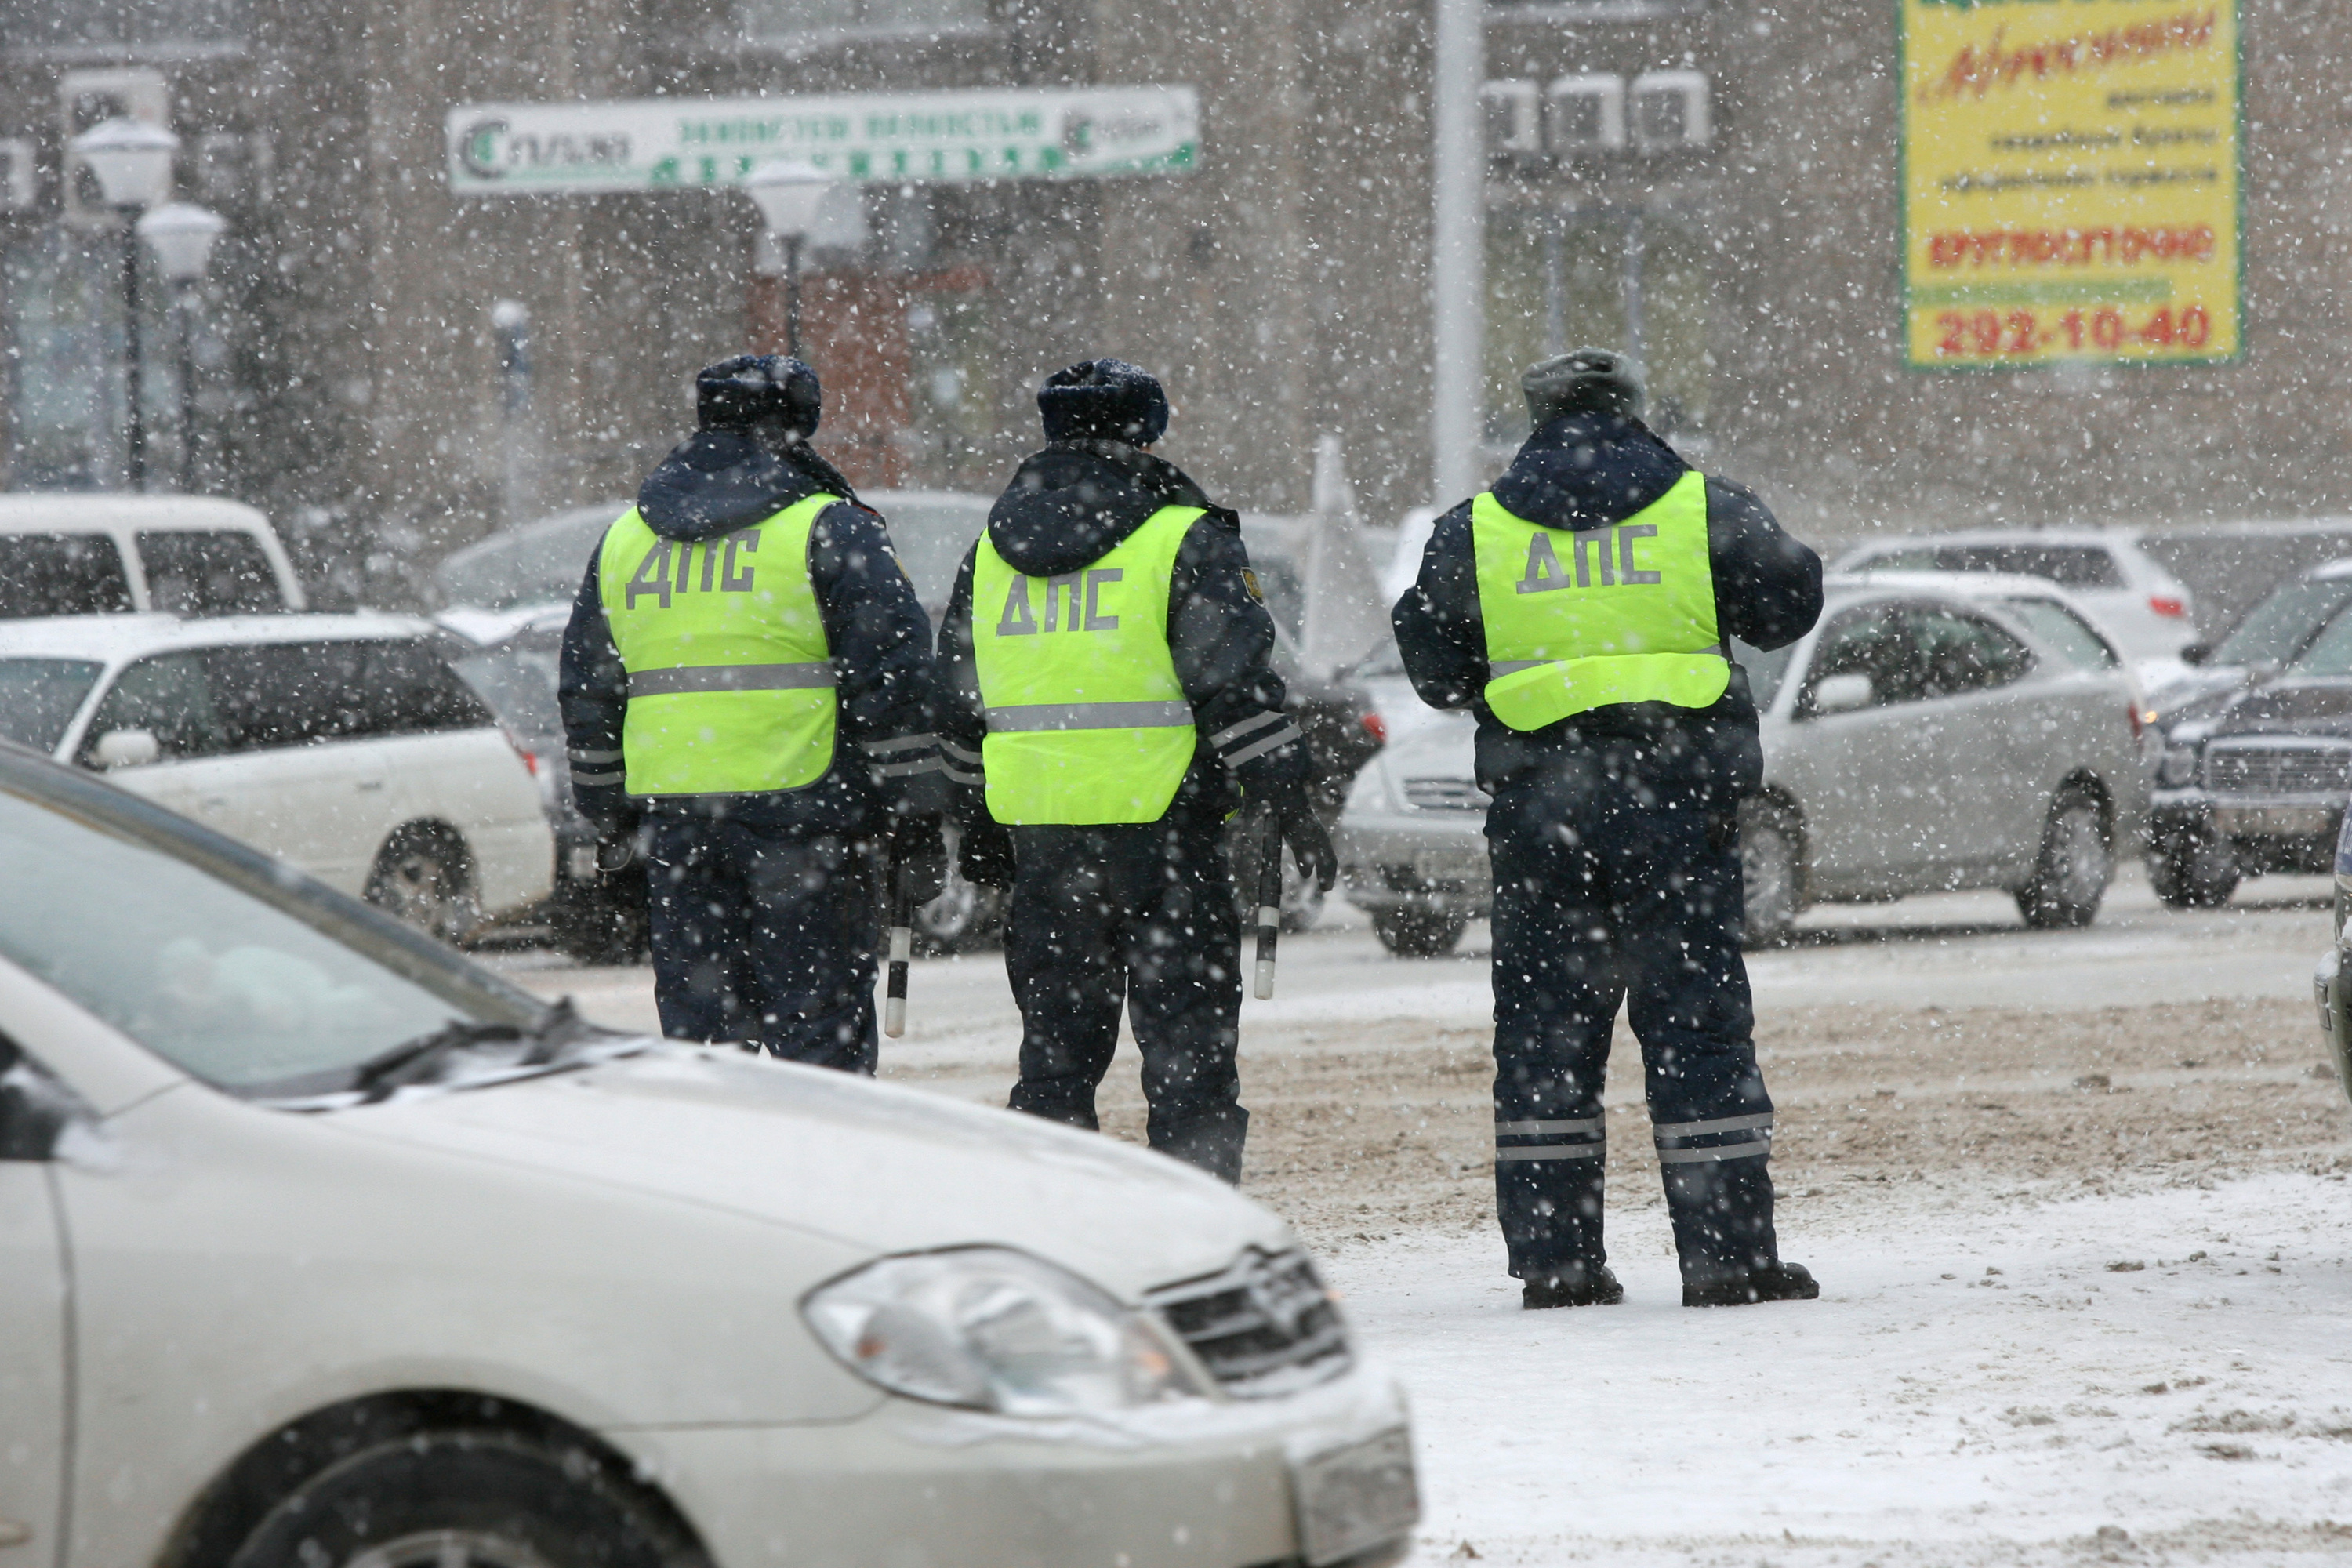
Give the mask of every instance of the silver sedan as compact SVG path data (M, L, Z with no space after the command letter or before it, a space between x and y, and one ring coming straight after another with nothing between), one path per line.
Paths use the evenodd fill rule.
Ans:
M2140 695L2112 642L2063 592L2033 579L1911 574L1832 578L1819 626L1794 646L1768 654L1738 647L1759 705L1766 763L1764 789L1741 807L1749 945L1776 942L1811 902L1876 900L1916 892L1988 887L2011 891L2030 926L2081 926L2096 916L2120 848L2135 847L2145 834L2148 784ZM1392 952L1447 952L1491 900L1483 833L1486 798L1474 780L1473 728L1465 716L1451 716L1378 756L1357 779L1337 837L1346 889Z

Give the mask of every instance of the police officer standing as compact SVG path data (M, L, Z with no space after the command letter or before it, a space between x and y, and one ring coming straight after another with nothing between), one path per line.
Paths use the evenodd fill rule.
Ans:
M1298 864L1328 889L1337 875L1334 851L1308 804L1309 760L1269 660L1276 632L1248 567L1237 518L1148 447L1165 432L1170 406L1157 380L1125 362L1099 359L1053 374L1037 395L1047 446L1022 465L961 570L940 634L943 764L962 795L963 871L975 883L1009 887L1007 970L1025 1024L1013 1108L1092 1130L1096 1090L1112 1061L1124 1000L1142 1058L1150 1145L1236 1183L1247 1121L1234 1062L1241 994L1238 912L1223 839L1223 821L1248 797L1271 808Z
M871 1074L877 1062L874 1005L880 912L870 869L880 847L916 900L936 897L945 864L939 826L945 796L930 720L931 628L878 517L808 444L820 421L821 394L815 373L795 358L743 354L708 367L696 379L699 429L656 468L591 559L564 639L560 695L576 801L603 835L599 862L613 868L641 852L647 868L656 1003L664 1033L676 1038L740 1042L787 1059Z
M1739 944L1743 909L1736 805L1762 781L1757 713L1727 638L1771 650L1807 633L1822 605L1821 564L1746 489L1700 475L1642 424L1639 372L1620 353L1584 348L1533 367L1522 379L1535 429L1504 477L1436 522L1417 579L1391 612L1404 666L1424 701L1476 715L1477 779L1493 798L1486 828L1494 870L1496 1191L1511 1268L1529 1309L1621 1300L1602 1245L1603 1070L1621 1000L1643 1050L1653 1128L1688 1307L1817 1297L1813 1279L1779 1258L1768 1166L1773 1111L1753 1055L1751 997Z

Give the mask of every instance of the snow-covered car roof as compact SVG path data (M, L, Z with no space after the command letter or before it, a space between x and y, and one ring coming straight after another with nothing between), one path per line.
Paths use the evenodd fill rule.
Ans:
M1909 569L1890 571L1864 570L1826 574L1824 580L1825 595L1873 591L1913 592L1977 599L2039 598L2056 601L2089 619L2093 616L2070 593L2045 578L2019 574L1988 573L1953 573Z
M93 531L124 528L148 531L269 529L266 515L248 504L218 498L180 495L102 494L59 494L47 491L0 495L0 532L54 531Z
M2058 527L2036 529L1988 529L1883 535L1857 542L1844 553L1849 556L1861 551L1924 543L1966 545L1983 544L2044 544L2106 546L2119 543L2137 544L2146 531L2135 527L2107 526L2104 527Z
M112 664L173 648L288 642L432 637L439 631L431 623L411 616L362 611L350 614L279 614L185 620L160 614L46 617L0 623L0 657L27 655L91 658Z

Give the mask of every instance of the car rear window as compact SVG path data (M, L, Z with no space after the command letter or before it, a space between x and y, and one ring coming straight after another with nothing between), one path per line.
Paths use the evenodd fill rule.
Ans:
M558 702L560 652L556 647L508 644L456 658L453 667L487 704L502 726L518 736L557 736L564 731Z
M489 726L495 720L482 700L436 653L416 639L247 645L213 648L205 655L212 693L236 750L257 750L316 742L427 733Z
M0 659L0 736L47 753L55 750L104 667L99 662L67 658L16 657Z
M1937 570L2011 574L2040 577L2068 588L2104 589L2122 587L2123 579L2111 552L2103 546L2003 542L1941 545L1934 549L1934 563Z
M236 531L158 531L141 532L135 537L153 609L187 617L277 612L287 608L274 571L258 540Z
M2055 600L2032 597L2007 597L2000 601L2005 609L2036 636L2077 666L2086 670L2100 671L2117 668L2120 661L2114 649L2086 621Z
M0 535L0 619L67 615L128 613L135 609L130 584L120 550L112 539L103 534L19 533Z

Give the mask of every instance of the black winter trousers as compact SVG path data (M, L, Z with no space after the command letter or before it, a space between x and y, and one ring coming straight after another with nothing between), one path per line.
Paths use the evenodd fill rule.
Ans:
M1709 1284L1777 1260L1768 1158L1772 1107L1754 1058L1752 1002L1741 952L1742 886L1730 801L1692 784L1645 781L1639 750L1628 742L1596 748L1502 785L1486 825L1495 875L1493 926L1497 1204L1513 1275L1528 1279L1601 1264L1604 1144L1601 1090L1615 1016L1622 1001L1642 1049L1650 1116L1685 1283Z
M880 922L876 889L852 844L835 836L793 837L726 819L654 817L646 827L651 943L657 1009L665 1035L688 1040L740 1042L789 1060L872 1075L877 1059L874 1000Z
M1248 1116L1238 1101L1239 919L1219 827L1165 821L1151 825L1013 828L1016 865L1006 929L1007 966L1024 1026L1012 1108L1090 1130L1098 1126L1094 1097L1114 1058L1123 1002L1140 1051L1150 1146L1237 1183Z

